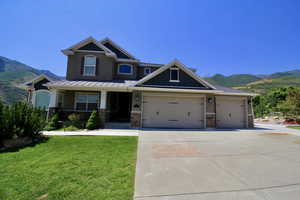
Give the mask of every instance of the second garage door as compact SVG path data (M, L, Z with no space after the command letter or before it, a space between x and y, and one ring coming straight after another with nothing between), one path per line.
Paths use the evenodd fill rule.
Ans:
M227 97L221 96L216 98L216 111L217 127L220 128L244 128L246 127L245 106L245 99L240 97Z
M154 96L143 96L143 105L142 122L143 127L160 128L204 128L204 97L176 97Z

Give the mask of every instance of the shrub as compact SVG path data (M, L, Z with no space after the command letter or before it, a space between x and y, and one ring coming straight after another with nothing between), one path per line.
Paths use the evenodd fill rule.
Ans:
M92 130L100 128L102 125L99 115L97 112L98 111L93 111L91 114L87 123L86 126L87 129Z
M46 130L50 131L53 130L59 129L61 126L61 125L59 121L59 116L56 112L56 114L54 114L50 120L46 128Z
M1 132L0 139L7 139L15 137L34 137L38 136L43 129L46 123L46 115L45 111L38 108L36 108L26 103L20 102L10 106L5 106L1 104L0 113L0 118L1 124L0 128Z
M84 124L80 119L80 115L75 113L74 113L70 115L69 114L68 118L70 121L70 125L79 129L80 128L84 128Z

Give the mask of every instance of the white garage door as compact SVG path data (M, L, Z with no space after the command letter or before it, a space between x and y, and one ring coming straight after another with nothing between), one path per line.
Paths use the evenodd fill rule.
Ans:
M143 127L160 128L204 128L204 97L176 97L154 96L143 96L143 105L142 122Z
M245 99L240 97L217 97L216 100L216 113L217 127L220 128L244 128L246 127L245 106Z

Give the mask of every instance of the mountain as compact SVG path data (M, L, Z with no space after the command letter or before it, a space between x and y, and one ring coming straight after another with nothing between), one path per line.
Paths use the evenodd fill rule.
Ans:
M25 100L27 95L27 92L19 87L18 85L32 79L36 76L43 74L56 79L61 78L47 70L39 70L18 61L12 60L8 58L0 56L0 98L4 103L11 104L16 102L19 101Z
M246 84L260 80L262 79L254 75L246 74L238 74L234 75L226 76L219 74L217 74L213 76L205 79L207 79L209 81L216 84L227 87L233 87L246 85Z
M300 87L300 70L296 69L291 71L282 72L278 72L270 74L261 74L257 75L245 74L238 74L234 75L226 76L219 74L217 74L211 77L206 77L205 79L213 83L223 86L231 87L235 89L259 93L263 93L270 89L278 87L287 86L296 86Z

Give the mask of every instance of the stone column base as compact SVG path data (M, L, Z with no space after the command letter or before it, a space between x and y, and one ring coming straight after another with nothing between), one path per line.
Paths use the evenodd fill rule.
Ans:
M214 114L207 114L206 117L206 128L216 128L216 115Z
M141 128L141 113L139 112L131 112L131 127L134 128Z
M248 128L254 128L254 119L252 115L249 115L248 118Z
M99 115L101 120L103 123L107 122L107 116L106 109L100 109L99 111Z

